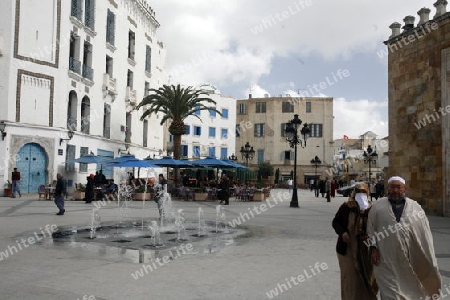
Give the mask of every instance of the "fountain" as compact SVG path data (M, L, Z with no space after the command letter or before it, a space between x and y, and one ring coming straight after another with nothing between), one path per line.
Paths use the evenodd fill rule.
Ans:
M201 209L203 208L199 207L198 212L198 235L196 236L201 237L206 236L206 227L203 210Z
M99 210L97 208L93 208L92 211L91 215L90 230L90 239L94 239L95 237L96 229L100 227L101 223L101 218L99 214ZM73 230L72 231L73 233ZM76 233L76 230L75 231Z
M151 245L154 247L160 246L162 245L161 240L159 227L156 221L151 221L151 226L150 224L149 228L151 232Z
M175 214L173 208L170 194L168 193L163 193L160 200L158 201L162 201L161 208L161 220L160 227L166 226L174 222L175 218Z
M185 237L187 236L186 232L186 228L185 225L186 221L184 213L183 214L183 209L178 209L178 215L175 219L175 225L177 229L178 235L177 241L183 241L188 239L182 239L181 236L183 232Z
M219 232L219 227L221 227L225 229L228 227L226 227L225 218L225 213L222 205L217 205L216 208L216 226L215 231L216 233Z

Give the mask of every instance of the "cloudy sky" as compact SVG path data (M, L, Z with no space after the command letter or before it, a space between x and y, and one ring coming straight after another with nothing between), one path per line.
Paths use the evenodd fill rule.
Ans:
M389 25L396 21L403 25L403 18L407 15L416 16L416 25L419 19L417 12L422 7L431 8L430 19L435 14L434 1L426 0L294 0L147 0L156 12L156 16L161 25L157 36L164 44L167 51L166 67L169 72L171 84L181 83L187 85L210 83L216 86L222 94L245 100L250 92L256 97L266 94L273 96L289 94L293 96L329 96L334 98L334 138L341 138L344 134L354 139L369 129L381 138L388 135L387 94L387 57L384 52L386 48L383 43L391 33ZM325 82L321 89L317 87L321 82Z

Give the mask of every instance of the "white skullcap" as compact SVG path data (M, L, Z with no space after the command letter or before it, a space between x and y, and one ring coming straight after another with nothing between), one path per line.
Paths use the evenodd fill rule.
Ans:
M401 177L397 176L393 176L388 179L388 184L392 182L393 181L399 181L405 185L405 180Z

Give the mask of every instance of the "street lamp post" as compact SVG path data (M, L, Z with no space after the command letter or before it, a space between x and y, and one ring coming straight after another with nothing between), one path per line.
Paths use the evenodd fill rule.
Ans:
M368 145L367 149L367 153L365 150L363 154L364 159L364 163L369 165L369 174L368 179L369 183L369 187L370 189L371 181L371 164L374 163L374 164L376 163L376 159L378 155L375 150L372 149L371 145Z
M321 163L321 161L317 155L310 161L315 167L315 184L317 180L317 171L318 165L322 164Z
M299 127L302 123L302 119L299 119L298 114L295 114L293 119L289 121L286 125L286 130L285 128L286 135L286 139L289 144L291 148L294 148L294 164L293 193L292 198L290 203L290 207L299 207L298 201L297 186L297 145L300 144L303 148L306 147L306 141L310 132L310 130L306 122L300 132L303 138L303 143L298 135L298 131Z
M251 145L250 145L248 141L243 147L242 145L240 152L242 156L242 160L245 160L246 162L246 164L245 164L248 168L248 161L253 159L255 152L255 151Z
M248 169L248 161L253 159L253 158L255 154L255 149L254 151L253 146L250 145L249 142L245 142L247 143L243 146L241 146L241 148L240 152L242 156L242 160L245 160L245 164ZM244 180L247 181L247 175L248 170L245 170L245 176Z
M238 157L237 159L237 155L236 157L234 153L232 155L227 158L232 161L237 161Z

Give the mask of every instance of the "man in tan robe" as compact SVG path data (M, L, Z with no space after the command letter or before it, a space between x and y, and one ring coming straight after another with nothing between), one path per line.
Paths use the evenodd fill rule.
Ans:
M388 197L382 198L373 204L368 219L367 232L370 238L364 243L371 248L371 260L374 265L374 273L379 287L381 300L439 299L441 284L441 277L439 273L435 255L432 236L427 218L421 206L415 201L405 196L406 187L404 178L393 176L388 181Z

